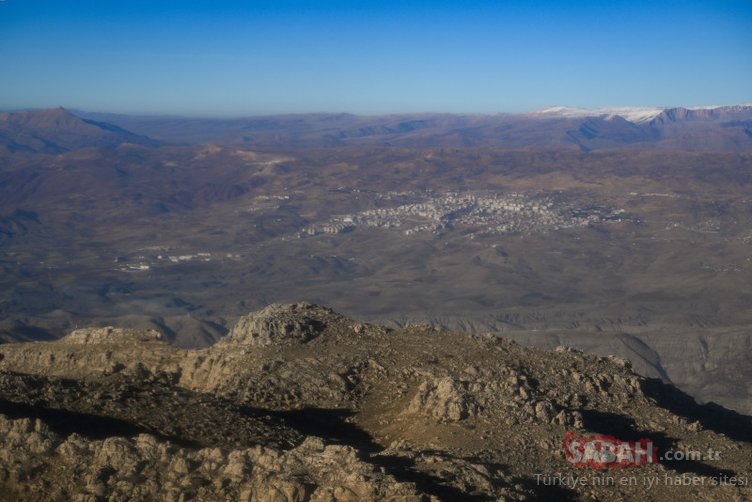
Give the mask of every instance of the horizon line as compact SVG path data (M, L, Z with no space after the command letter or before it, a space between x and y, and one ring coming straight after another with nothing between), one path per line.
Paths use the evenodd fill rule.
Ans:
M52 106L13 108L0 108L0 113L16 113L55 110L61 109L74 114L78 113L110 115L150 118L216 119L228 120L261 117L315 115L347 115L355 117L379 117L417 115L479 116L518 115L554 115L558 112L566 113L587 114L592 111L594 116L614 114L618 116L618 111L626 112L633 111L654 111L659 112L674 109L699 110L738 107L752 107L752 102L737 103L706 105L674 105L660 106L638 105L612 105L593 107L587 107L560 105L552 105L521 112L503 111L477 112L423 111L386 112L382 113L362 113L343 111L318 111L251 113L236 115L223 115L166 113L104 111L79 108L60 105Z

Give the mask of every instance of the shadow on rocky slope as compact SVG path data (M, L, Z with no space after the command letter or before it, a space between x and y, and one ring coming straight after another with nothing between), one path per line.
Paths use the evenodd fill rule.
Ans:
M690 396L674 386L665 383L658 379L644 379L641 385L646 396L655 400L658 405L691 422L698 422L702 427L725 435L734 440L752 443L752 417L747 416L725 408L714 403L700 405Z
M660 458L666 451L679 451L678 440L660 432L643 430L637 427L634 419L618 414L593 410L582 410L583 422L585 428L593 432L613 436L620 440L631 441L638 441L644 438L650 439L657 449L658 459L661 464L679 473L690 473L698 476L721 477L730 477L740 474L726 469L719 469L701 461L691 459L671 460Z
M126 420L92 414L52 408L44 406L13 402L0 398L0 413L11 419L25 418L38 419L46 423L52 431L64 436L74 433L92 440L100 440L115 436L133 436L143 433L149 433L161 439L168 440L183 447L194 448L198 447L198 443L176 436L168 436L158 433L151 429Z
M445 480L419 469L415 458L385 452L384 448L377 443L371 435L352 422L353 412L342 409L305 408L298 410L272 412L269 414L280 419L304 435L318 436L329 442L352 447L360 452L363 460L382 468L399 481L413 483L419 491L436 497L440 500L487 501L489 497L479 494L473 495L456 487L445 484ZM522 485L526 491L535 493L535 500L574 500L574 492L563 487L551 486L541 486L532 478L514 479L514 484ZM486 468L492 471L508 471L507 466L490 463L480 458L472 457L460 459ZM423 454L452 460L452 457L445 452L423 450Z

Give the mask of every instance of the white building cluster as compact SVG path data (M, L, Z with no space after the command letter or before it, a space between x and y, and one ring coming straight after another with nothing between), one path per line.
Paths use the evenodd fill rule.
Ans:
M417 201L396 206L366 210L357 214L336 216L326 223L310 225L303 230L302 235L333 234L343 233L358 227L370 227L401 230L406 236L422 232L438 232L446 228L465 227L473 228L477 232L495 234L514 232L535 233L564 228L584 226L606 220L619 220L623 212L601 207L573 208L555 202L552 198L540 196L533 197L518 193L499 194L495 193L463 193L452 192L444 194L413 193ZM400 194L401 198L407 194Z

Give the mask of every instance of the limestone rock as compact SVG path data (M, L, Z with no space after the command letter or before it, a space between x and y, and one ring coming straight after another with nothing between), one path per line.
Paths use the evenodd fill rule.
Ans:
M442 377L421 383L407 410L410 413L425 415L441 422L454 422L462 420L477 413L477 406L471 399L460 383L449 377Z
M288 305L272 304L261 310L240 318L228 335L222 342L234 344L260 347L272 345L305 343L321 334L326 327L327 318L333 315L332 310L306 303Z
M309 501L314 500L345 501L390 499L419 502L425 499L412 483L403 483L361 459L357 451L350 447L323 445L320 440L312 439L292 450L284 451L261 447L227 451L218 448L186 449L143 433L135 438L111 437L104 440L90 440L75 434L65 438L51 432L44 426L36 425L27 419L9 420L0 414L0 456L4 469L2 484L15 495L16 500L117 500L140 501L163 500L196 500ZM30 433L54 447L41 454L28 440Z
M158 333L107 328L78 330L62 341L0 345L0 496L13 500L164 501L346 501L533 500L561 498L607 500L674 500L679 499L752 500L749 486L652 486L613 487L588 485L563 493L542 488L534 473L583 474L565 461L562 443L567 434L655 438L664 449L725 452L719 460L696 463L697 472L745 474L752 463L748 418L697 404L668 384L639 377L625 360L595 356L563 348L553 351L528 348L492 334L474 336L417 326L391 330L349 319L321 306L273 305L242 318L229 337L207 349L183 350L159 341ZM638 472L654 479L681 474L679 464L642 465Z
M78 329L73 331L62 339L63 342L70 344L80 344L84 345L99 344L117 344L140 343L158 341L163 341L163 335L155 330L139 330L110 327L102 328L88 328Z

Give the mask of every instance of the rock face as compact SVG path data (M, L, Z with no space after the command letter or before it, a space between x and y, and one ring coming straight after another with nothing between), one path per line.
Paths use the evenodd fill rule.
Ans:
M410 413L422 414L435 419L441 422L460 421L471 415L477 415L477 405L461 384L448 377L434 379L429 382L423 382L419 387L407 410Z
M62 340L71 344L124 344L154 341L163 341L163 335L155 330L141 330L125 329L109 327L103 328L92 328L78 329L73 331Z
M316 337L324 331L327 318L335 315L331 310L305 303L288 305L272 304L261 310L241 318L226 338L226 342L234 344L252 346L262 346L304 343Z
M503 417L506 424L512 426L522 423L535 424L553 424L578 427L582 427L582 419L579 412L570 410L567 406L542 394L530 384L528 378L518 371L503 367L493 371L480 371L472 367L467 369L456 379L448 376L432 378L421 383L418 388L406 411L407 414L420 415L440 423L459 422L469 418L482 418Z
M42 421L27 419L9 420L0 415L0 457L3 467L0 477L5 484L15 486L18 498L33 500L68 500L83 501L106 500L139 501L163 500L167 501L198 500L277 501L284 502L386 500L425 501L412 484L399 482L359 459L358 452L350 447L324 444L319 438L309 438L293 450L281 451L261 446L227 451L217 448L186 449L148 434L140 434L130 438L110 437L103 440L91 440L74 433L65 437L55 434Z
M162 341L158 332L110 328L77 330L58 342L0 345L0 500L175 500L321 501L556 500L673 500L684 497L712 500L749 500L752 430L749 418L712 406L700 406L671 386L636 375L626 360L588 355L563 347L551 352L527 348L493 335L466 335L420 327L392 330L352 321L328 309L308 304L274 305L240 319L228 337L206 350L180 350ZM721 456L688 462L664 462L617 470L638 478L638 485L545 486L536 475L594 476L600 473L581 469L565 460L563 442L569 433L585 437L603 434L626 440L649 438L660 451L719 451ZM644 484L643 479L666 479L684 475L705 479L708 484ZM745 482L711 483L725 475Z

